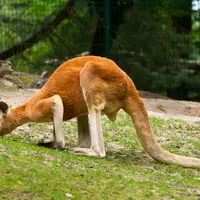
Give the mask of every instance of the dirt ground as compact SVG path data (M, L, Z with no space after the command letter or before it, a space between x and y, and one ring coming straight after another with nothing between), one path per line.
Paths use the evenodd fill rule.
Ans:
M163 119L167 119L171 118L183 120L189 122L200 122L200 103L196 102L178 101L169 99L165 97L147 92L141 91L140 90L140 94L143 99L149 115L150 116L158 117ZM14 107L22 103L37 92L37 89L22 89L18 90L8 91L0 90L0 95L1 101L3 101L7 102L10 106L14 106Z

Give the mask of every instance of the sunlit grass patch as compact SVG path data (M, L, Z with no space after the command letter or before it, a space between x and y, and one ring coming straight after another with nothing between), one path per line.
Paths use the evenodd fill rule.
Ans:
M200 169L189 169L174 165L168 165L156 162L147 155L143 149L136 135L134 127L130 118L125 113L120 112L116 122L110 122L104 115L102 121L107 155L104 159L92 157L73 155L68 147L65 151L52 150L36 146L37 143L43 141L50 141L52 138L52 124L27 124L17 129L11 134L0 139L0 199L62 199L95 199L99 200L106 199L110 200L123 199L127 200L138 199L182 199L191 200L200 198ZM176 153L200 158L200 123L195 123L189 124L185 122L174 120L170 120L166 121L155 118L150 118L151 127L156 138L163 147L168 150ZM63 123L65 134L65 138L69 145L77 143L77 134L76 119Z

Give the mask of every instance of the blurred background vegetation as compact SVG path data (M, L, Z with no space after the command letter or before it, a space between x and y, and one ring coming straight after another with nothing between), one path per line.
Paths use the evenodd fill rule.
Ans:
M4 0L0 0L0 59L11 61L15 70L35 73L39 73L43 70L46 69L52 72L62 63L66 60L77 56L90 54L110 57L119 64L122 69L128 73L135 83L138 89L163 94L176 99L200 101L200 2L196 0L112 0L106 1L92 0ZM106 45L111 47L106 54ZM108 31L106 37L105 30ZM108 7L105 7L107 1Z

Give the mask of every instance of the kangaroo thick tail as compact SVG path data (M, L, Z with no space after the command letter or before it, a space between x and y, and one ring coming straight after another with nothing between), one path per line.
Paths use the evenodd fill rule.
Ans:
M150 156L156 160L162 162L170 164L175 164L180 165L184 167L189 167L200 168L200 159L189 157L182 156L170 153L171 152L166 151L158 144L153 135L150 126L147 113L143 102L139 96L137 91L133 83L129 80L127 95L125 103L124 109L131 117L136 129L137 134L143 147Z

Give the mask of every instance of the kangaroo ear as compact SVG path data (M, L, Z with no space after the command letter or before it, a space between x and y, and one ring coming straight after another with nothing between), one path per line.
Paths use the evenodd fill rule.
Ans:
M5 102L1 101L0 102L0 110L2 113L7 115L9 110L9 108L7 104Z

